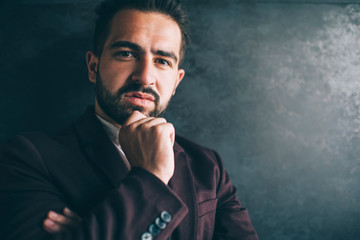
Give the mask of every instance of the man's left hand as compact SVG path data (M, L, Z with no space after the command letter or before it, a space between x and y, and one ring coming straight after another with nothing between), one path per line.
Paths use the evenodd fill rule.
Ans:
M57 233L62 232L74 227L78 226L82 220L79 216L70 210L69 208L65 207L62 214L51 211L48 212L47 217L43 222L43 225L44 229L50 233Z

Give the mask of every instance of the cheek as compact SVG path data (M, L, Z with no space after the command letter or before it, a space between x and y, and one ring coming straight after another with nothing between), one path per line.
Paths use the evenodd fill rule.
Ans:
M129 69L130 68L124 68L117 66L109 65L105 68L100 68L100 76L104 85L110 89L113 92L117 90L123 86L129 77L130 76Z
M174 91L176 80L177 75L175 74L168 74L164 76L161 76L158 81L157 88L159 92L161 99L161 103L164 103L168 101L171 97Z

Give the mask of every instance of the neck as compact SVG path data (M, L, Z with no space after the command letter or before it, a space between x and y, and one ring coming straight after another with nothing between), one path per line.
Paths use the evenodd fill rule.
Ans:
M95 100L95 113L104 119L116 126L120 128L121 128L121 125L119 124L107 115L102 109L98 103L96 99Z

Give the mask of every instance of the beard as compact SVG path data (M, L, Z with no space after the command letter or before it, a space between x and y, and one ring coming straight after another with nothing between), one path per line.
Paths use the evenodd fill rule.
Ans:
M97 73L97 79L95 88L96 96L97 101L103 112L116 122L121 125L122 125L135 110L139 111L148 117L158 117L164 112L170 101L164 106L160 106L160 98L159 94L155 92L152 88L144 86L140 84L134 83L129 84L122 87L113 95L108 88L104 84L102 80L99 71ZM128 102L124 99L125 93L134 92L140 92L150 94L154 97L154 102L155 106L153 110L146 113L144 107L132 104Z

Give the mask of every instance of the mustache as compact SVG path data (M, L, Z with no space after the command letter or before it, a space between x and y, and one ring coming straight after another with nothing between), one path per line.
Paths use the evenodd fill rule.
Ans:
M116 92L117 97L121 98L122 95L129 92L140 92L150 94L154 97L155 101L155 103L158 103L160 98L158 93L153 90L153 89L149 87L145 87L142 85L138 84L134 83L136 84L130 84L123 87L119 89L117 93Z

